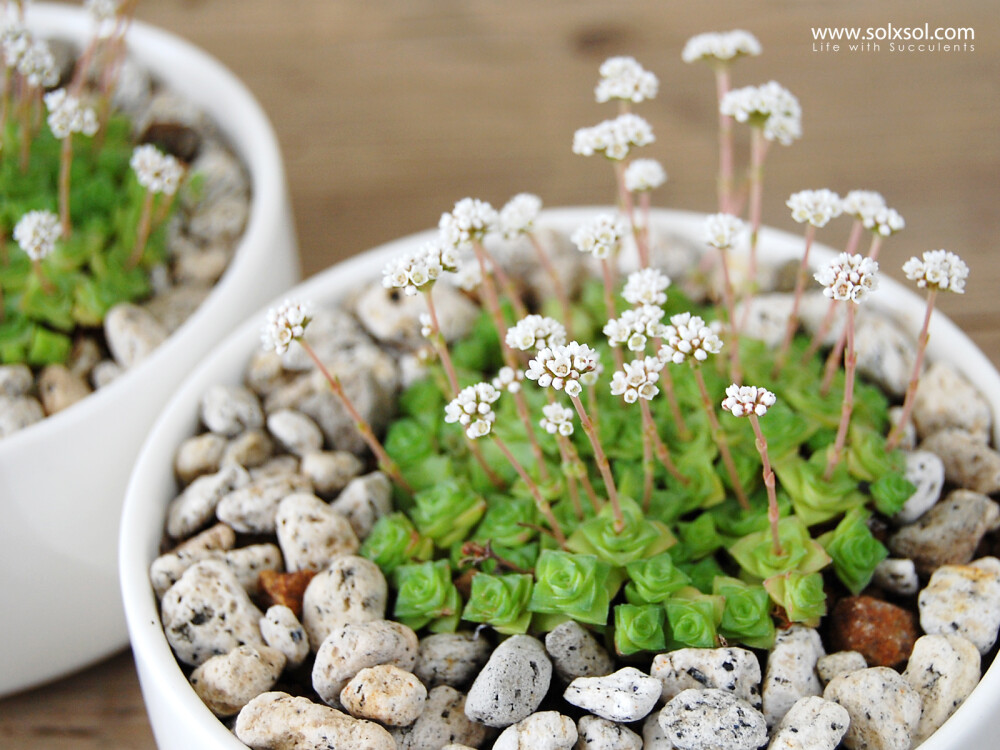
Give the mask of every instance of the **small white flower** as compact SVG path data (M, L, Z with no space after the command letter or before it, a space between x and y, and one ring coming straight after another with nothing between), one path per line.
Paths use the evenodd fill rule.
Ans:
M536 381L540 387L551 387L557 390L565 390L567 394L573 397L578 396L582 390L580 380L583 375L596 369L598 359L596 351L584 344L573 341L568 344L539 350L529 364L525 375L528 379Z
M533 314L525 317L507 331L506 338L507 345L514 349L522 351L530 351L545 348L551 348L563 345L566 339L566 330L564 326L553 318Z
M700 317L686 312L672 316L669 325L665 328L663 337L665 341L658 353L658 357L663 363L670 362L679 364L692 359L700 362L706 360L709 354L718 354L724 345L715 330Z
M580 381L581 385L589 387L595 386L604 370L604 366L598 358L593 369L587 372L581 374Z
M660 392L657 383L664 363L654 357L645 357L623 365L623 370L614 372L610 386L612 395L621 395L626 403L634 403L640 398L651 400Z
M523 234L527 234L533 230L533 224L541 209L542 201L536 194L522 193L513 197L499 212L498 223L498 229L502 237L507 240L514 240Z
M264 349L269 351L273 350L278 354L284 354L288 349L292 341L299 339L303 336L306 328L311 320L310 304L286 299L283 304L268 311L265 325L262 330L261 338Z
M719 213L706 216L703 232L705 243L722 250L733 248L740 236L746 231L746 224L734 215L723 213Z
M637 103L654 98L658 90L658 79L654 74L646 70L633 57L620 56L607 59L600 67L599 71L601 78L595 90L595 98L598 103L603 103L614 99Z
M799 223L807 222L813 226L819 228L823 227L832 219L842 214L843 204L839 196L834 192L827 189L805 190L793 193L785 203L792 211L792 219Z
M759 42L752 33L742 30L734 30L728 32L704 33L696 35L688 40L682 52L682 60L687 63L692 63L701 60L727 62L740 56L758 56L761 52L761 47Z
M922 258L913 257L904 264L902 269L909 280L915 281L918 287L954 292L960 294L964 293L966 280L969 273L969 269L965 262L955 253L941 249L923 252Z
M489 434L496 419L496 415L491 405L500 398L500 391L489 383L481 382L465 388L450 402L445 406L445 422L450 423L458 423L466 427L466 435L472 440Z
M57 84L59 80L59 74L54 57L48 44L43 40L32 40L22 51L17 62L17 69L31 87L38 88L48 88Z
M97 36L102 39L106 39L112 35L116 24L120 4L118 0L84 0L84 6L94 21L97 27Z
M862 222L865 227L873 232L885 237L889 236L905 228L905 222L902 216L895 210L884 206L863 217Z
M394 288L403 289L407 295L415 295L419 289L436 281L444 271L457 271L457 256L453 248L444 248L441 243L431 241L388 262L383 271L383 286L388 289Z
M444 245L460 249L471 246L473 242L480 241L495 228L498 220L498 212L487 202L467 197L457 202L451 212L442 214L439 224L440 237Z
M626 345L629 350L635 352L641 352L645 350L647 339L663 337L666 327L661 323L665 312L659 306L651 305L643 305L637 308L624 311L619 318L610 320L603 328L603 332L612 346Z
M801 137L801 107L796 97L778 83L772 81L759 87L751 86L729 91L720 102L720 112L724 115L731 116L739 122L746 123L763 128L764 137L768 140L777 140L783 145L790 145L792 141Z
M814 278L824 287L823 294L829 298L842 301L848 300L858 303L865 300L878 286L878 263L870 258L857 254L840 253L832 262L814 274Z
M0 24L0 47L3 51L5 67L15 70L31 43L31 38L29 32L16 18L11 17L3 20Z
M591 253L596 259L603 259L614 256L620 248L623 239L628 231L626 224L620 217L609 214L601 214L588 223L577 228L571 236L571 241L582 252Z
M625 188L630 192L639 192L650 191L663 185L667 180L667 175L661 164L656 159L636 159L629 164L624 173Z
M162 193L166 195L172 195L176 192L184 173L184 168L174 156L164 153L151 144L144 144L135 148L130 160L130 165L133 170L140 185L147 190L153 193Z
M58 89L45 95L44 100L45 106L49 111L47 122L54 136L58 139L63 139L74 133L81 133L89 137L95 135L98 129L98 123L95 111L91 108L83 105L79 98L69 95L66 89Z
M433 332L433 320L429 313L420 313L418 319L420 326L420 333L423 338L430 338Z
M522 382L525 374L523 370L516 370L508 366L504 366L499 370L497 375L492 382L493 387L501 391L506 391L512 393L520 391Z
M56 242L62 235L59 217L50 211L40 210L33 210L24 214L14 227L13 234L14 239L31 260L39 261L50 255L54 251Z
M483 279L481 267L475 258L468 259L464 258L460 262L457 270L453 272L454 276L453 282L460 290L470 293L475 291L482 283Z
M873 218L876 213L887 206L882 195L876 191L862 190L852 190L845 195L842 201L843 213L863 222Z
M665 291L671 284L670 278L658 269L652 268L646 268L632 273L628 276L621 295L631 305L654 305L661 306L668 300Z
M574 431L574 425L573 420L574 414L573 410L558 403L550 403L542 407L543 418L539 421L539 425L549 434L559 434L567 437L572 435Z
M726 397L721 404L723 409L729 411L736 417L748 416L752 414L759 416L764 416L769 408L776 402L775 394L762 387L750 386L740 386L735 383L726 388Z
M648 145L655 140L651 127L645 119L634 114L625 113L612 120L606 120L593 127L578 129L574 134L573 153L588 156L600 153L613 160L624 160L632 148Z

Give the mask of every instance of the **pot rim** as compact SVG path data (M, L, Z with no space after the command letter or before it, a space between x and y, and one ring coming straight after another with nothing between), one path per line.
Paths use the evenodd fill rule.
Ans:
M213 747L241 750L244 746L203 703L186 679L166 639L147 573L161 537L167 502L175 495L156 484L166 478L173 482L172 456L177 447L176 434L183 429L193 435L197 422L196 406L204 389L219 382L215 374L228 361L240 362L239 378L256 342L263 322L264 308L230 335L185 379L153 426L141 450L128 485L122 519L119 552L119 574L135 659L150 669L157 683L156 698L167 700L170 714L196 724ZM405 250L437 237L437 230L427 230L380 245L328 268L282 295L323 305L343 300L358 288L359 280L375 280L386 262ZM972 341L944 314L934 312L928 360L959 357L968 364L963 371L989 402L994 415L994 441L1000 442L1000 373ZM920 746L928 750L957 747L955 729L975 723L976 715L988 716L1000 687L1000 664L995 662L982 676L974 691L938 731ZM881 278L878 292L868 303L908 324L915 336L925 310L925 300L893 279ZM802 236L764 226L761 231L760 256L765 262L801 258ZM668 231L690 238L700 238L705 213L653 208L650 222L665 223ZM545 209L536 226L568 231L596 213L615 210L601 206ZM840 252L818 243L811 248L810 266L817 269ZM149 528L150 515L155 516L155 528ZM165 466L160 457L171 456Z
M285 173L275 132L263 109L248 88L218 60L182 38L140 21L134 21L126 37L130 54L153 72L156 79L175 87L175 81L183 79L186 72L196 70L200 80L213 94L199 97L190 92L181 93L205 111L249 174L251 191L247 225L237 243L227 268L192 315L146 358L126 371L114 381L67 408L0 440L0 462L5 453L33 448L41 453L49 436L61 430L96 418L105 417L120 394L179 352L223 303L220 298L231 295L240 285L239 268L244 256L266 252L269 229L282 221L281 215L287 199L283 192ZM57 3L40 2L28 5L26 19L28 28L46 38L68 38L76 44L86 39L93 24L84 8ZM168 59L178 69L160 70ZM231 123L240 123L236 133ZM232 109L224 116L227 107Z

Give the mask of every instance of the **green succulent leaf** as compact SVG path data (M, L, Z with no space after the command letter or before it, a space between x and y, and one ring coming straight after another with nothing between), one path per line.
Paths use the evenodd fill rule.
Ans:
M411 511L410 515L420 533L432 539L437 547L444 549L466 538L469 532L480 520L486 511L487 503L483 498L473 491L465 480L448 478L414 495L414 506Z
M433 439L429 439L428 431L425 424L413 418L402 418L393 422L387 432L384 443L385 449L401 468L411 468L432 456L435 450L435 444Z
M635 501L627 497L620 497L620 504L625 526L620 530L615 529L615 517L610 503L604 506L597 516L580 524L567 541L567 547L572 551L584 554L593 554L612 565L621 566L666 550L676 541L669 529L663 523L646 519L641 509Z
M629 580L625 588L625 595L628 602L633 605L661 603L670 597L675 592L683 587L690 585L690 578L675 565L669 552L664 552L645 559L630 563L625 567Z
M452 580L450 564L446 559L402 566L395 570L397 593L394 615L396 620L416 630L426 626L433 632L455 632L462 610L461 597Z
M821 618L826 612L826 596L823 585L822 575L818 573L804 573L792 571L766 579L764 586L774 601L784 609L789 620L813 627L817 626Z
M725 545L725 539L719 534L715 524L714 516L710 513L703 513L694 520L689 522L681 522L676 524L677 534L680 542L672 552L677 561L695 561L706 557Z
M579 622L603 626L607 623L611 598L617 590L622 580L621 574L613 571L612 566L594 555L569 553L555 550L543 550L539 555L535 569L536 581L528 608L531 612L569 617Z
M846 455L847 463L850 473L859 479L871 482L887 474L905 471L905 458L902 450L886 451L886 436L872 430L852 425Z
M838 577L853 594L857 595L870 583L876 566L889 555L886 547L873 536L866 522L871 514L863 509L853 509L843 518L834 530L820 537L818 541L832 558L834 570Z
M665 624L665 612L662 606L654 604L639 605L621 604L614 608L614 642L617 653L621 655L628 655L643 651L652 652L662 651L666 647Z
M878 511L886 516L891 517L900 511L909 499L916 491L916 486L906 479L903 474L896 472L891 472L883 475L869 485L869 492Z
M808 526L827 521L854 507L863 506L867 499L858 489L856 480L851 477L844 463L838 464L830 481L824 478L826 459L825 454L815 454L808 462L796 456L774 464L774 469L781 486L789 496L796 515Z
M696 562L678 562L678 568L690 579L692 587L703 593L712 593L713 583L717 577L726 575L724 571L715 557L711 555Z
M488 624L502 634L518 634L526 632L532 616L527 607L530 600L533 583L531 575L509 574L498 576L480 573L472 577L471 592L462 614L463 619L468 621Z
M769 528L746 535L729 548L730 554L748 576L755 580L762 580L790 571L805 573L816 572L830 563L830 558L821 545L810 537L809 532L802 520L794 515L779 520L778 534L782 549L782 555L775 554Z
M476 528L472 538L482 542L490 541L497 545L508 547L515 547L525 544L535 537L537 533L532 527L538 524L538 513L533 499L526 497L496 495L487 499L488 507L484 516Z
M706 595L696 592L689 592L686 596L676 595L663 604L671 632L668 646L671 650L684 647L705 648L714 648L718 645L717 630L724 611L724 602L722 597Z
M725 606L718 632L730 643L741 643L753 648L768 649L773 645L775 634L775 625L770 614L771 600L767 591L763 586L747 584L737 579L726 577L717 577L713 583L713 594L724 596Z
M433 552L433 544L431 540L420 535L408 517L401 511L381 517L374 525L368 536L361 545L360 555L376 563L387 575L393 573L398 567L416 561L429 560Z

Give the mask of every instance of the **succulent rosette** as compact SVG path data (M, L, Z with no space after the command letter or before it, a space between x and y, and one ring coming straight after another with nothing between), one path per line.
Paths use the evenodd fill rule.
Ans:
M410 516L421 534L432 539L436 546L443 549L466 538L471 530L480 521L487 509L487 503L482 497L473 491L465 480L449 478L415 494L413 507Z
M506 547L516 547L528 543L537 533L532 527L538 525L538 512L531 497L509 496L496 496L488 500L488 508L472 535L472 539L483 542L489 541L495 545Z
M740 643L755 648L767 649L773 645L775 634L775 626L770 614L772 603L768 591L761 585L751 585L737 579L721 576L713 580L713 594L723 596L725 601L723 614L719 627L719 634L730 643Z
M714 516L708 513L703 513L692 521L676 523L676 527L679 543L670 553L679 561L695 561L706 557L725 545L726 541L719 533L715 524Z
M880 477L869 485L869 493L877 510L886 516L891 517L898 513L909 499L916 491L916 486L908 480L901 473L891 472Z
M748 576L758 580L767 579L791 571L810 573L818 571L830 563L830 558L821 545L812 539L804 522L795 515L780 519L778 526L782 550L780 556L774 552L770 532L766 529L748 534L731 546L728 551Z
M865 496L860 491L856 480L850 475L845 464L839 464L829 480L824 478L826 458L825 451L814 454L808 461L796 456L788 456L773 467L780 483L789 496L796 515L809 527L834 518L850 509L866 502Z
M426 626L433 632L452 632L456 629L462 610L461 597L452 580L450 563L447 559L400 566L395 572L397 595L394 611L394 619L416 630Z
M629 580L625 587L625 595L628 602L632 605L661 603L669 598L674 592L690 584L690 578L675 565L669 551L648 558L630 563L625 567Z
M744 510L734 498L728 499L723 503L714 507L709 510L715 521L715 525L720 534L734 541L752 532L768 528L768 505L765 491L759 491L750 496L750 510ZM790 501L786 493L779 491L777 496L780 517L791 516L792 510Z
M835 529L819 537L818 541L832 558L834 570L838 577L853 594L857 595L870 583L876 566L889 555L885 546L874 537L867 524L870 513L862 508L855 508L846 514Z
M686 562L678 563L678 568L691 580L691 587L705 594L713 594L713 586L715 578L727 575L717 560L714 556L708 556L696 562Z
M484 573L478 573L472 578L470 595L461 616L466 621L488 624L500 633L506 635L526 633L533 614L526 609L531 598L533 583L531 575L519 574L491 575Z
M379 518L360 548L360 554L378 565L388 575L401 566L412 562L429 560L433 553L433 543L431 539L421 536L409 518L403 512L396 512Z
M662 606L655 604L634 605L630 604L620 604L614 608L614 644L616 652L620 655L628 655L643 651L650 652L662 651L666 646L665 627L665 612Z
M671 635L666 647L671 650L684 647L705 648L715 648L718 644L718 634L717 629L724 612L724 597L708 595L692 590L683 590L663 604Z
M577 554L554 550L543 550L539 555L535 568L536 580L528 608L532 612L556 617L550 618L540 618L541 630L551 629L546 625L570 618L582 623L603 626L607 624L611 598L616 592L622 580L621 574L615 572L610 564L591 554Z
M583 554L594 554L602 560L616 566L624 566L631 562L660 553L674 544L676 540L666 525L658 521L646 519L639 505L632 498L622 497L621 504L625 526L621 529L616 529L612 506L608 504L593 518L581 523L569 538L567 544L571 551Z
M818 626L820 619L826 612L826 594L824 589L822 575L818 573L802 573L795 570L765 580L764 586L773 600L783 608L788 619L812 627Z

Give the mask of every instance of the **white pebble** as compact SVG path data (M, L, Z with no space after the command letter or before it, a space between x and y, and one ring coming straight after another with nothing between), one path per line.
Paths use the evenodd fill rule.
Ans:
M549 689L552 671L552 666L540 641L529 635L515 635L502 642L493 652L486 664L471 686L466 701L466 715L473 720L489 726L501 728L509 726L527 717L537 709Z
M182 484L186 485L200 476L217 472L228 441L222 436L209 432L186 439L179 446L174 459L174 470Z
M33 397L27 396L10 397L2 396L0 400L0 438L8 436L42 420L45 416L41 403Z
M361 669L341 691L340 702L349 713L358 718L372 719L391 726L407 726L415 722L422 712L427 695L427 690L414 674L391 664L384 664Z
M306 630L312 648L316 651L333 630L347 624L382 620L385 616L388 594L387 582L379 567L367 559L357 556L344 556L333 559L327 568L314 576L305 590L302 607L302 622Z
M450 686L442 685L430 689L425 702L423 712L411 726L392 729L392 734L397 746L398 750L434 750L448 744L452 744L474 748L481 747L487 736L487 728L468 719L465 713L466 696Z
M238 532L254 534L275 534L278 507L284 498L294 493L311 491L308 481L299 475L278 475L280 476L258 478L228 493L218 501L215 511L218 518L231 526Z
M606 650L589 631L574 620L569 620L556 627L545 636L545 647L552 660L557 674L567 683L578 677L590 677L610 674L614 669L614 661Z
M587 711L610 721L627 723L640 720L649 714L661 696L662 685L659 679L649 676L633 667L626 667L609 675L594 677L582 677L574 679L563 693L566 701Z
M492 649L488 639L469 632L429 634L420 640L418 659L415 671L416 675L429 687L445 684L457 688L465 687L479 672L490 656Z
M660 712L658 720L668 739L680 750L755 750L765 743L767 738L767 727L763 715L749 704L728 691L715 689L698 690L689 689L683 691L668 702Z
M263 639L267 645L279 651L285 656L288 666L293 668L302 665L309 653L309 643L303 627L294 613L288 606L276 604L270 607L258 623Z
M824 686L836 677L867 668L867 663L864 656L856 651L839 651L819 658L816 667L817 674Z
M146 310L130 303L120 303L109 310L104 319L104 331L109 350L117 363L127 370L144 359L162 343L168 336L166 329Z
M292 409L281 409L268 414L265 425L273 437L288 451L301 457L310 452L322 450L323 442L323 434L314 421L302 413Z
M850 717L847 710L838 704L817 696L808 696L797 701L789 710L777 728L767 750L833 750L837 747L850 725Z
M182 493L168 505L166 529L171 537L180 538L191 534L209 521L213 516L221 499L233 491L248 484L250 480L248 473L240 465L226 465L215 473L199 477L184 489Z
M221 717L233 716L254 698L272 688L284 668L286 660L282 652L267 646L240 646L225 654L212 657L196 668L188 679L195 691L212 712Z
M761 705L760 687L761 673L759 661L754 653L745 649L728 647L715 649L685 648L656 655L653 660L650 674L662 683L662 700L666 702L685 689L715 688L728 690L758 709Z
M974 644L961 636L953 635L926 635L917 639L903 675L904 679L915 689L922 699L922 711L919 723L913 737L914 745L923 742L944 723L969 695L979 682L981 671L980 653Z
M578 750L642 750L644 740L639 735L623 725L595 716L584 716L578 721L577 730L579 739L577 746ZM533 745L529 745L527 750L532 750Z
M872 667L835 678L826 687L823 697L844 707L850 716L850 725L842 741L847 747L857 750L864 748L877 748L881 750L909 750L921 713L921 697L896 671L886 667Z
M815 629L796 625L787 630L779 632L774 645L768 657L762 691L763 711L769 727L776 725L796 701L803 697L821 695L823 690L816 672L817 660L826 654L819 635Z
M500 734L493 746L493 750L569 750L576 744L578 737L577 728L572 719L555 711L544 711L535 713L508 727Z
M317 652L312 672L312 683L315 690L324 701L332 705L337 704L342 690L362 669L383 664L392 664L407 671L412 671L416 662L418 639L413 630L397 622L381 620L345 625L331 632Z
M873 578L873 583L888 592L903 596L911 596L917 593L920 584L915 564L912 560L904 558L886 558L875 567Z
M996 641L1000 622L1000 560L993 557L985 557L966 565L948 565L938 568L932 575L928 584L919 594L918 601L921 628L929 635L946 635L953 634L962 636L974 643L982 655L987 653Z
M372 528L379 518L392 512L393 508L391 482L381 470L350 480L338 497L331 504L332 508L347 517L357 536L362 539L368 536Z
M360 543L349 522L344 516L318 497L307 493L295 493L285 497L278 507L276 518L276 531L279 544L284 555L287 571L292 572L307 569L317 571L323 570L335 557L354 554L358 550Z
M309 479L318 495L327 497L344 489L350 480L357 476L363 470L363 464L359 458L347 451L313 451L302 456L301 465L301 472Z
M237 385L216 385L208 389L202 397L201 406L201 420L208 430L227 437L234 437L244 430L262 427L264 422L263 413L260 402L256 395L246 387Z
M892 517L895 523L906 524L914 522L935 504L939 500L945 479L945 469L942 460L934 453L922 450L906 453L906 461L905 478L917 488L897 514Z

